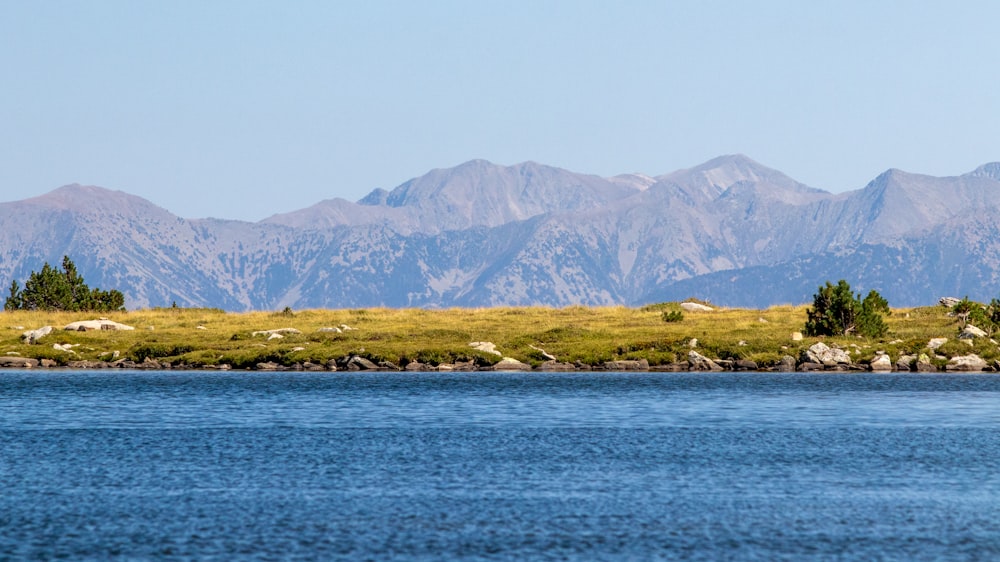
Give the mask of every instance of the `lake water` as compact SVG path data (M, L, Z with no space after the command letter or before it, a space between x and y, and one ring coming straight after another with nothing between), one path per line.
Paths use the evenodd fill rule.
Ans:
M987 560L1000 558L1000 375L887 374L425 373L0 372L0 559L78 559L607 560L703 559L708 560Z

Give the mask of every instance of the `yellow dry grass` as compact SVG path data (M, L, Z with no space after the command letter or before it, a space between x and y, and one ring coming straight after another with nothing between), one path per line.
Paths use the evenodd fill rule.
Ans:
M793 341L791 333L803 330L807 307L779 306L766 309L722 309L700 313L686 312L681 322L664 322L662 312L677 305L667 304L638 308L616 307L509 307L435 310L383 308L297 311L290 314L267 312L229 313L214 309L148 309L108 314L107 318L137 328L133 331L66 332L61 327L75 320L93 319L93 314L19 311L0 313L0 353L52 359L62 363L75 359L106 360L115 351L135 361L151 358L195 366L228 363L239 369L269 360L288 365L307 361L322 363L352 354L402 364L414 360L435 364L469 359L486 365L500 358L470 349L469 342L492 341L503 354L535 365L545 360L539 348L563 361L596 365L610 360L647 358L652 366L685 359L691 339L697 339L699 352L718 359L750 358L764 365L777 362L783 354L795 356L818 338ZM891 333L878 342L855 338L827 338L828 342L857 347L862 357L880 348L898 353L919 351L931 337L954 337L957 326L942 307L896 309L887 319ZM48 324L57 329L36 346L21 343L21 332ZM294 327L303 333L273 340L251 335L255 331ZM52 349L54 343L77 344L72 355ZM341 333L320 332L320 328L346 325L355 329Z

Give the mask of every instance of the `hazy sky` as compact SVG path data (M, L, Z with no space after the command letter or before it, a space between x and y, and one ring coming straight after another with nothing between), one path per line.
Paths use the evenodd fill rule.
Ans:
M94 184L139 195L183 217L216 217L255 220L336 197L357 200L375 187L391 188L432 168L450 167L477 157L508 165L528 160L605 176L634 171L656 175L696 165L721 154L742 153L812 186L836 192L859 188L889 167L936 175L956 175L1000 158L1000 2L626 1L435 1L365 2L147 1L48 1L0 2L0 201L24 199L69 183Z

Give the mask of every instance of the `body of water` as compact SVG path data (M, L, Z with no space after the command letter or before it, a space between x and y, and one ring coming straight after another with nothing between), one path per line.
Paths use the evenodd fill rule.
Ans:
M697 559L713 560L987 560L1000 558L1000 375L684 373L280 373L0 371L0 559L69 559L616 560Z

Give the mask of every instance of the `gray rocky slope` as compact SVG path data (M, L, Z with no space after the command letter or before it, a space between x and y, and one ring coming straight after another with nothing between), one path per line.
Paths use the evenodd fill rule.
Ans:
M256 223L210 219L186 220L133 195L89 186L69 185L39 197L0 204L0 282L23 281L30 271L70 255L90 285L123 290L129 306L210 306L233 310L322 307L640 304L696 296L724 305L747 306L808 302L820 283L845 278L858 290L877 289L895 306L932 303L944 293L986 300L1000 295L1000 164L988 164L962 176L940 178L888 170L863 189L836 195L814 189L740 155L719 157L699 166L656 177L632 174L603 179L534 163L500 166L479 160L431 172L389 191L377 189L357 203L336 198Z

